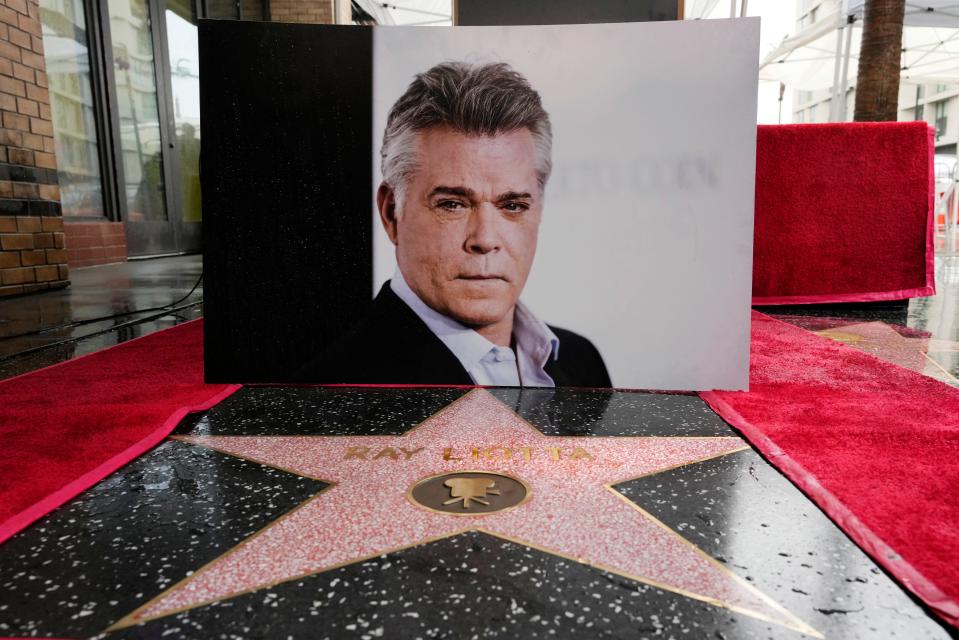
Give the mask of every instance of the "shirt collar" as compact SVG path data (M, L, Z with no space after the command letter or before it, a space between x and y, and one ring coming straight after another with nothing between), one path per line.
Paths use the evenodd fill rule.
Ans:
M472 329L436 311L423 302L406 282L398 266L390 283L392 290L427 326L453 353L467 371L471 371L496 345L491 342ZM540 345L548 345L550 355L554 358L558 357L559 338L520 301L515 305L513 335L520 351L535 355Z
M559 350L559 340L552 330L525 305L520 301L516 303L514 317L513 334L517 345L520 345L530 353L536 353L536 347L544 347L549 355L542 363L544 367L549 358L557 359Z

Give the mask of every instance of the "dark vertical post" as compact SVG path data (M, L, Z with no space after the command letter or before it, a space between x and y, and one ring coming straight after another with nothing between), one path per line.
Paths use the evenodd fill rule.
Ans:
M864 25L858 71L854 121L897 121L899 84L901 67L902 35L905 0L866 0Z

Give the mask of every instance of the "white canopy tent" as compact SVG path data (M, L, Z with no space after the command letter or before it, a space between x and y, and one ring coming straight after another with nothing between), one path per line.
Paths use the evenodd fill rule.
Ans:
M373 18L377 24L384 25L395 24L392 15L380 2L372 0L351 0L351 3Z
M686 0L684 4L684 19L700 19L708 17L719 2L719 0Z
M831 120L838 120L845 111L846 90L857 74L865 0L829 0L820 6L818 19L808 27L787 38L763 60L760 66L760 80L783 82L792 88L806 90L833 89ZM916 83L959 83L959 4L953 0L925 0L921 3L907 0L903 32L902 81Z
M844 120L847 108L846 102L850 83L855 83L861 42L865 0L828 0L820 5L818 19L794 35L788 36L760 63L760 80L781 82L795 89L808 90L832 89L830 121ZM901 81L916 84L928 83L943 84L959 83L959 3L954 0L905 0ZM954 193L959 193L959 177L956 177L946 191L937 198L936 209L941 209ZM953 197L946 217L948 228L959 221L959 197Z
M400 25L413 25L448 26L452 24L452 0L397 0L385 2L377 2L388 10L393 20L393 24Z
M959 2L947 0L926 0L919 2L912 0L907 0L905 12L904 25L919 27L948 27L959 28ZM866 0L848 0L848 13L856 15L861 21Z
M451 25L452 0L398 0L389 2L380 0L350 0L373 18L380 25Z

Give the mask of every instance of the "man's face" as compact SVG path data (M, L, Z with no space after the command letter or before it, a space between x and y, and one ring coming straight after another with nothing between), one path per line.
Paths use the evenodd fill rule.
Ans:
M490 137L469 136L442 126L417 133L417 170L407 184L398 203L389 187L382 187L377 200L385 228L396 247L396 256L402 274L413 291L434 310L474 328L495 324L510 316L527 280L535 252L543 204L535 166L536 152L531 131L523 129Z

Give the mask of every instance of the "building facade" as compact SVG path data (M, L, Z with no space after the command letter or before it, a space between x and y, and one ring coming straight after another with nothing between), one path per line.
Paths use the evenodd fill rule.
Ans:
M935 129L935 146L937 154L955 155L959 138L959 85L920 84L901 82L898 100L898 121L924 120ZM832 91L827 89L812 91L794 90L792 121L797 124L830 122L832 102ZM797 5L797 30L806 28L826 16L830 15L826 0L798 0ZM848 122L853 120L855 99L855 77L853 76L846 94L845 113L839 115L838 121Z
M905 84L900 87L899 104L899 121L924 120L935 128L935 148L937 154L955 155L959 138L959 86L938 84Z
M935 148L937 154L955 155L959 138L959 85L901 83L898 102L898 121L911 121L924 120L935 129ZM803 91L799 90L794 92L793 124L830 122L831 104L831 92L827 90L815 91ZM855 87L850 87L847 94L846 111L840 121L849 122L854 119Z
M201 250L200 134L197 21L202 18L317 23L350 22L351 6L347 0L0 0L0 289L0 297L68 286L70 269L149 256L195 252Z
M0 116L2 123L0 150L0 296L65 286L69 277L56 158L49 84L44 57L45 51L38 2L27 0L3 0L0 6Z

